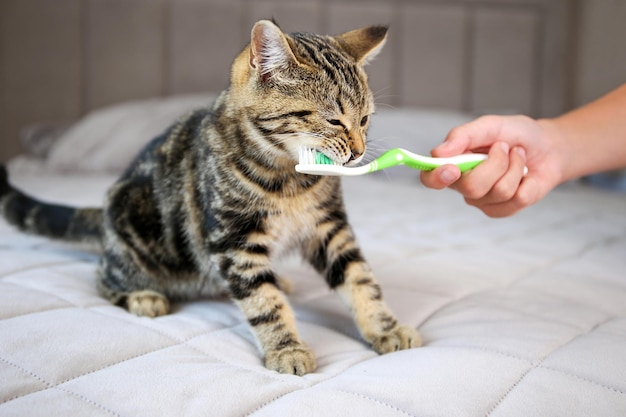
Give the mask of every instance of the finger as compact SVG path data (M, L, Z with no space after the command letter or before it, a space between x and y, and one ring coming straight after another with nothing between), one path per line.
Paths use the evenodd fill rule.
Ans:
M466 200L467 204L471 206L474 206L481 210L484 214L491 218L502 218L511 216L515 214L523 208L517 205L514 200L510 200L504 203L485 205L476 206L471 202Z
M536 201L532 201L517 195L503 203L483 205L478 208L484 212L488 216L492 218L502 218L511 216L517 213L528 206L534 203ZM524 183L527 180L523 180Z
M481 210L488 216L494 218L499 218L511 216L533 204L540 200L548 191L533 177L529 175L522 178L519 188L513 197L504 203L488 204L477 207ZM470 201L468 204L472 205Z
M420 175L422 183L427 187L439 190L448 187L461 177L461 173L458 167L454 165L445 165L428 172L422 171Z
M509 154L509 165L507 170L503 176L496 182L486 195L473 203L473 205L478 206L488 205L502 203L509 201L515 196L517 192L524 175L524 169L526 162L525 152L523 148L519 147L514 147Z
M460 179L451 185L451 187L461 193L466 199L473 200L479 200L487 195L498 181L500 180L507 171L509 166L509 145L504 142L498 142L489 151L488 158L474 169L465 173Z
M476 150L482 148L488 148L496 142L501 135L502 125L502 118L488 115L480 117L472 121L452 129L442 143L431 151L432 156L442 157L451 156Z

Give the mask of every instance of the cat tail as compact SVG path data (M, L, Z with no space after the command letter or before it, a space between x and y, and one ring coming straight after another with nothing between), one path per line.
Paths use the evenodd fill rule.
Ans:
M0 213L8 223L27 233L73 242L96 244L100 243L102 219L102 210L95 208L78 208L46 203L36 199L12 187L8 181L8 174L4 166L0 164Z

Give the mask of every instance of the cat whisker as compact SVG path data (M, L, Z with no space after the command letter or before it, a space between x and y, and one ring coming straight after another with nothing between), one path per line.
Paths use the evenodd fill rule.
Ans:
M326 136L319 133L313 132L299 132L299 134L300 134L313 137L320 138L326 138Z
M376 107L382 107L388 109L397 109L397 106L393 105L394 104L380 102L376 102Z
M385 99L396 99L399 97L398 94L394 94L390 93L382 95L384 94L381 93L386 93L390 91L392 87L383 87L373 92L374 100L376 105L378 105L380 100Z

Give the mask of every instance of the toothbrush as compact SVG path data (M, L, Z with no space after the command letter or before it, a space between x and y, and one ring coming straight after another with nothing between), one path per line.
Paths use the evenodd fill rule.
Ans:
M296 172L314 175L345 176L354 176L361 175L377 171L394 166L401 165L405 165L414 169L425 171L429 171L446 164L453 164L459 167L462 172L472 169L487 158L487 154L475 153L471 153L445 158L427 157L413 153L401 148L394 148L387 151L373 161L365 165L354 167L347 167L340 165L322 153L310 148L302 147L299 150L299 163L295 166Z

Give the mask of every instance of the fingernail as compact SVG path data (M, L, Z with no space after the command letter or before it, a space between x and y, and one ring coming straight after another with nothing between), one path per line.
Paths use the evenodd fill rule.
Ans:
M508 154L510 148L509 144L505 142L501 142L501 148L504 152Z
M449 184L453 182L456 178L456 174L451 170L450 169L446 169L440 174L440 178L444 183Z
M526 153L524 148L519 146L514 149L518 154L519 155L524 159L526 158Z

